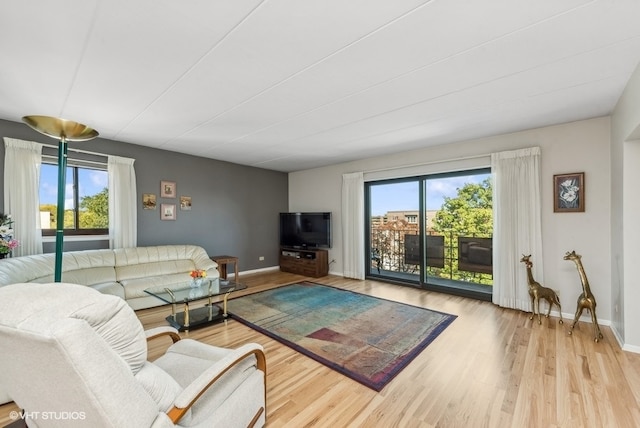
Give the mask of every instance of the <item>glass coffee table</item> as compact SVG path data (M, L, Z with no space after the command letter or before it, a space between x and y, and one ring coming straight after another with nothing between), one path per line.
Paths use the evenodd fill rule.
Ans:
M150 288L143 290L148 294L153 296L167 303L172 305L172 313L166 319L172 326L180 331L184 331L224 320L228 318L227 307L227 300L229 295L234 291L246 289L246 285L232 281L214 279L216 280L206 280L198 287L191 287L189 282L185 282L184 287L174 289L162 288ZM204 307L193 309L189 309L189 303L202 299L208 299L208 303ZM223 296L223 305L221 309L218 305L213 304L212 299L217 296ZM177 305L183 303L185 308L181 312L177 311ZM219 286L215 287L218 282Z

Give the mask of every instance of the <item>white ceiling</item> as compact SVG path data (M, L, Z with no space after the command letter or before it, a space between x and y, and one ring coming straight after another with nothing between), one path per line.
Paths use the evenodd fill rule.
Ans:
M105 138L286 172L610 114L640 58L640 0L628 0L232 0L2 0L0 8L0 118L19 122L24 115L48 115L78 121L96 129Z

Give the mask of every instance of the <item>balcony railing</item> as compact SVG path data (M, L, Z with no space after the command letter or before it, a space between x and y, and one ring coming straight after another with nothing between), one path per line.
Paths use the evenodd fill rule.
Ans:
M443 278L452 280L492 286L492 238L485 236L463 236L453 232L443 234L432 234L426 236L425 254L427 273L427 278ZM420 237L415 229L394 229L373 227L371 232L372 266L373 271L419 275L422 263L420 255Z

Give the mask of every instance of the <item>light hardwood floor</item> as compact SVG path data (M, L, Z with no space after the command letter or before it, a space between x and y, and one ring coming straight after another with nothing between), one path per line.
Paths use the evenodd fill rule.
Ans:
M357 281L335 276L328 276L314 281L362 293L458 315L457 319L381 392L377 393L348 378L233 320L182 335L222 347L235 347L247 342L257 342L264 346L267 357L267 427L631 427L640 427L640 355L621 351L609 327L603 327L604 338L599 344L593 341L590 323L579 323L571 337L567 333L571 320L560 326L555 318L543 319L542 325L530 320L528 314L499 308L490 303L373 281ZM306 278L297 275L275 272L240 276L250 288L238 294L259 291ZM137 312L145 328L163 325L170 309L166 306ZM0 427L10 423L9 412L17 408L12 404L0 406ZM159 355L169 343L152 343L150 351L151 360Z

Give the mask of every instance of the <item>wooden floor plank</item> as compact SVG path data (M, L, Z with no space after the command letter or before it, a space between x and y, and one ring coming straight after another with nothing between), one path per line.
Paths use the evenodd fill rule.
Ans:
M560 326L556 318L543 319L541 325L524 313L499 308L489 303L370 280L360 281L331 276L315 279L274 271L240 277L249 287L236 295L247 294L306 279L320 283L457 315L457 319L380 392L376 392L233 320L180 335L218 346L235 347L248 342L256 342L265 346L268 367L267 386L267 419L269 427L513 427L635 427L640 426L640 355L622 351L608 327L603 327L604 340L595 344L590 323L578 323L572 335L568 335L569 323ZM170 308L166 306L136 311L145 329L165 324ZM0 427L12 422L10 412L18 408L13 404L0 406ZM158 358L170 343L155 340L149 347L150 359Z

